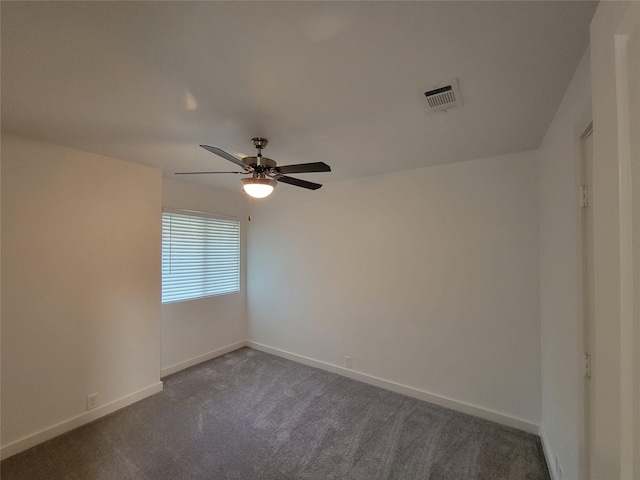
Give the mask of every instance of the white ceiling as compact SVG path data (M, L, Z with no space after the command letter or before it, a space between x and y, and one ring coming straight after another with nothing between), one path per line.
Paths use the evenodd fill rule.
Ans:
M198 147L201 143L217 146L233 153L255 154L249 139L263 135L271 141L264 154L282 164L323 161L331 165L333 172L293 176L323 183L331 181L535 149L539 145L588 42L590 21L597 5L593 2L481 2L188 2L1 2L2 130L163 169L168 177L178 170L235 170L234 165ZM434 115L424 113L419 90L458 77L464 108ZM232 175L179 177L185 180L240 192L239 177Z

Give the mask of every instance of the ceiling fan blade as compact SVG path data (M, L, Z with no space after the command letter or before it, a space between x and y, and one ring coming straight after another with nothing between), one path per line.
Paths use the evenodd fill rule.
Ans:
M283 174L298 173L328 172L331 172L331 167L323 162L314 162L310 163L280 166L275 168L276 171Z
M196 172L176 172L173 174L178 175L184 175L203 174L247 174L247 172L223 171L198 171Z
M285 176L276 176L277 181L304 188L312 190L318 190L323 185L291 177Z
M200 147L223 158L236 164L244 169L246 168L246 164L239 158L232 155L219 148L207 145L200 145Z

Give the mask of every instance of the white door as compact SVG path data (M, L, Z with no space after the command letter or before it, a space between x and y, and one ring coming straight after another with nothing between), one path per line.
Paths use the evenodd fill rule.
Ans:
M640 478L640 324L639 316L640 252L639 244L640 212L638 171L640 127L640 2L601 2L594 17L591 28L591 43L593 110L593 183L594 310L593 391L593 428L591 455L591 478L596 480L618 479L629 480Z

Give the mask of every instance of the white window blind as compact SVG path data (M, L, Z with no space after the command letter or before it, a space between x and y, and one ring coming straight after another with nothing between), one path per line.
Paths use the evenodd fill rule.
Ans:
M166 211L162 215L162 302L167 303L215 295L238 292L240 287L240 222L236 220L222 219L195 212Z

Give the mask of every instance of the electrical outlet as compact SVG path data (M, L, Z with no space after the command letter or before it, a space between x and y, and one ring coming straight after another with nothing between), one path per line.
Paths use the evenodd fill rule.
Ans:
M98 403L98 393L90 394L87 398L87 410L91 410L96 408Z
M345 356L344 359L344 367L349 368L351 368L351 362L352 360L350 356Z

